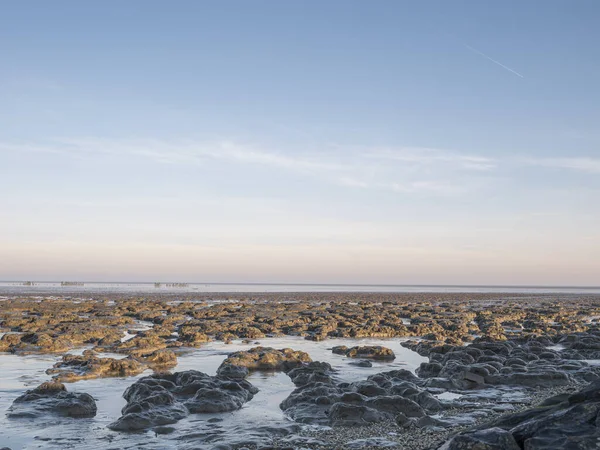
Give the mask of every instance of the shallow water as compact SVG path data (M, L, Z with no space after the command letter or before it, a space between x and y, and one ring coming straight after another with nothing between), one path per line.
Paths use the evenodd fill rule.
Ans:
M48 417L33 419L9 419L4 415L14 399L28 389L50 379L45 373L61 356L21 356L0 354L0 445L23 450L43 448L54 449L183 449L210 449L221 443L241 443L259 439L268 444L269 437L277 433L286 433L296 425L284 417L278 405L295 387L285 373L254 372L247 379L260 389L259 393L239 411L220 414L194 414L173 425L175 431L167 435L157 435L153 432L131 433L114 432L105 427L118 418L125 401L122 397L123 391L137 379L152 372L133 377L86 380L67 384L67 390L90 393L97 401L98 415L91 419L79 419ZM363 379L372 374L400 368L414 370L427 359L401 346L402 339L333 339L315 342L293 337L259 339L260 345L278 348L288 347L308 352L313 360L329 362L338 372L340 379L351 381ZM212 342L198 349L186 349L180 356L176 371L194 369L213 375L228 353L253 347L258 344L242 344L240 340L230 344ZM365 368L349 365L352 359L332 353L329 349L336 345L383 345L393 349L397 358L391 362L373 362L373 367ZM210 418L219 422L209 422Z

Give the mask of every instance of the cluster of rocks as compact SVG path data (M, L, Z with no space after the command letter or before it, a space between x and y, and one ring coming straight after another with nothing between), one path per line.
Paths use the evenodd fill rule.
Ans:
M457 435L441 446L439 450L516 450L595 449L600 448L600 382L595 382L575 394L562 394L548 399L537 407L504 416L494 421Z
M600 379L600 367L591 365L586 362L573 359L574 355L569 351L552 349L554 342L545 337L532 337L501 341L492 341L484 339L476 339L470 346L458 346L422 341L408 341L401 344L430 358L428 363L422 363L416 372L419 377L426 379L424 386L428 388L438 388L446 390L461 390L490 385L501 385L537 387L547 387L594 381Z
M600 330L594 329L587 330L589 331L568 334L560 336L556 341L558 345L561 349L559 353L564 359L583 360L595 360L600 359Z
M122 396L128 401L126 405L122 410L122 416L107 427L111 429L121 431L135 431L175 423L191 413L216 413L232 411L239 409L257 393L258 389L246 380L234 379L222 376L211 376L195 370L190 370L171 374L157 374L142 378L128 388Z
M46 373L52 375L55 380L63 382L72 382L80 380L107 377L121 377L134 376L140 374L146 370L151 369L157 372L162 372L177 365L177 358L174 352L170 350L157 350L147 355L143 355L139 357L130 356L120 359L105 357L101 357L95 352L91 350L85 350L82 355L77 355L67 354L62 357L62 360L54 364L53 368L47 370Z
M417 386L414 382L418 378L408 370L394 370L373 375L362 381L352 383L340 382L329 364L321 362L314 362L291 370L287 373L297 388L279 405L286 415L297 422L337 426L353 426L399 418L409 420L410 418L423 419L429 414L436 413L442 409L442 404L433 395Z
M0 331L9 332L0 338L0 350L22 354L64 352L81 345L93 345L96 350L114 352L137 356L162 349L201 345L211 339L229 342L234 339L256 339L280 335L302 336L308 339L381 337L423 337L429 340L458 345L471 341L478 336L495 340L511 339L519 335L544 335L550 337L585 332L596 325L590 321L600 314L600 301L595 297L571 297L567 299L541 295L534 298L516 295L507 301L502 295L484 294L391 294L331 293L259 294L255 297L245 294L187 294L171 295L148 295L144 297L106 295L101 298L74 301L69 299L28 297L4 299L0 315ZM138 321L151 324L150 330L133 330ZM123 340L126 331L135 337Z
M0 312L0 331L8 332L0 340L0 352L9 352L21 354L40 353L61 353L82 345L103 342L106 346L119 343L128 327L135 327L136 319L121 313L122 311L113 309L113 304L109 300L87 301L76 301L66 298L46 298L26 297L4 300Z
M8 409L7 416L11 418L35 418L45 414L53 414L68 417L79 418L94 417L97 411L97 407L94 399L88 393L80 393L68 392L63 384L56 382L46 382L35 388L16 398L10 408Z

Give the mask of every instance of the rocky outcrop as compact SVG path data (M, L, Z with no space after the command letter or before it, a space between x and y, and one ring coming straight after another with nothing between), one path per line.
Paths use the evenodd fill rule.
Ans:
M381 346L357 346L349 348L345 346L336 346L332 348L332 353L344 355L351 358L364 358L376 360L395 360L395 355L391 349Z
M248 350L231 353L223 362L219 368L218 373L226 376L231 374L237 370L240 374L243 372L238 369L232 367L243 368L250 370L288 371L305 363L313 361L307 353L300 351L295 351L289 348L279 350L267 347L255 347Z
M600 359L600 332L594 330L590 332L585 332L573 333L561 336L557 343L565 349L559 351L562 358L575 360L590 359Z
M62 382L74 382L79 380L109 377L124 377L137 375L148 369L152 369L158 372L169 369L177 364L177 357L171 350L158 350L148 355L144 355L137 357L130 356L121 359L107 358L100 357L93 351L87 350L81 355L74 355L68 354L63 356L62 360L56 363L52 368L47 370L46 373L52 375L55 380Z
M89 394L81 393L68 392L63 384L56 382L47 382L42 384L33 390L29 390L24 394L15 399L8 411L7 416L13 418L34 418L46 414L52 414L69 417L78 418L95 417L97 409L95 401Z
M580 449L597 449L600 444L600 382L596 382L577 393L568 396L562 395L549 399L538 407L505 416L491 423L474 430L457 435L443 445L440 450L506 450L526 449L531 450Z
M464 433L457 436L442 446L439 450L522 450L519 446L512 435L506 431L500 428L492 428L488 429Z
M91 351L85 351L83 355L74 355L68 354L63 356L62 360L56 363L52 368L47 370L46 373L52 375L55 380L63 382L72 382L80 380L104 377L121 377L138 375L146 369L146 366L137 360L130 357L122 359L105 358L101 358Z
M416 372L420 378L435 380L446 379L444 387L448 389L462 390L486 386L510 386L539 387L567 386L577 381L584 382L600 379L600 368L590 365L586 362L564 359L561 353L547 347L553 342L535 338L530 340L519 339L500 341L477 339L469 346L435 345L428 343L406 341L403 345L429 357L429 363L422 363ZM440 381L434 381L439 386Z
M419 387L410 380L418 380L412 373L406 370L396 370L373 375L362 381L352 383L340 382L328 364L315 362L292 370L288 374L297 387L280 405L287 416L298 422L322 424L336 426L358 426L385 420L393 420L399 413L409 417L424 417L427 412L432 413L442 410L442 404L432 395Z
M217 413L237 410L246 402L252 399L258 391L253 385L244 380L232 379L221 376L213 377L201 372L192 370L171 374L158 374L140 379L126 390L123 396L127 401L127 405L122 409L122 416L108 426L111 430L128 431L140 430L174 423L192 413Z
M0 341L0 351L23 354L42 353L58 353L67 351L74 346L74 343L66 337L55 337L45 333L26 333L14 334L5 334Z

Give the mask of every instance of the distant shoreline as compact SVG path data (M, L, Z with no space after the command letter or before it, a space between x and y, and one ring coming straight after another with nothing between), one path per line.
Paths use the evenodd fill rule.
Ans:
M170 282L86 282L64 281L60 282L34 281L14 281L0 282L0 295L43 294L54 295L75 294L170 294L174 295L225 294L265 294L272 293L289 294L330 293L395 294L488 294L561 295L565 294L594 295L600 294L600 287L588 286L538 286L466 285L391 285L355 284L261 283L192 283Z
M494 284L488 285L466 284L384 284L362 283L286 283L282 282L278 283L260 282L198 282L176 281L160 281L156 282L142 281L78 281L68 280L69 283L104 285L155 285L156 283L167 284L174 284L228 286L226 285L239 286L311 286L334 287L368 287L413 288L449 288L486 289L496 288L505 289L581 289L600 290L600 285L595 286L589 285L580 286L576 285L510 285ZM30 282L41 285L56 284L60 284L65 282L65 280L40 281L31 279L29 280L0 280L0 285L5 284L21 284Z

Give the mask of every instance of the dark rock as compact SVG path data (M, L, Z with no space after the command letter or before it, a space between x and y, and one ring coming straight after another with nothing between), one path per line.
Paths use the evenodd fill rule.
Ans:
M499 418L490 425L481 426L479 430L458 435L444 445L441 449L448 450L483 448L498 449L508 448L532 450L577 449L583 450L596 448L600 447L600 424L598 419L600 411L600 384L596 383L587 387L578 393L570 396L560 395L547 400L540 406ZM482 440L487 446L477 447ZM490 440L488 436L494 436L494 440ZM481 436L487 436L484 441Z
M234 365L222 365L218 368L217 373L220 377L236 379L243 379L247 377L250 371L245 367Z
M370 361L364 360L360 360L362 361L353 361L348 364L359 367L372 367L373 365Z
M460 434L456 436L439 448L439 450L522 450L510 433L500 428L492 428L490 429L482 430Z
M81 393L68 392L63 384L56 382L46 382L34 389L29 391L15 399L11 407L8 409L7 416L12 418L23 417L37 417L48 413L77 418L95 417L97 410L95 400L89 394Z
M251 400L257 389L245 380L234 380L229 378L213 377L201 372L191 370L172 374L160 374L142 378L128 388L122 396L127 400L127 405L123 408L121 418L107 426L112 430L127 431L138 430L175 423L185 417L190 413L214 413L231 411L239 409L246 402Z
M328 415L330 420L330 424L334 426L358 426L365 425L376 422L380 422L388 418L387 415L375 409L363 405L359 405L340 403L335 403L331 408Z

